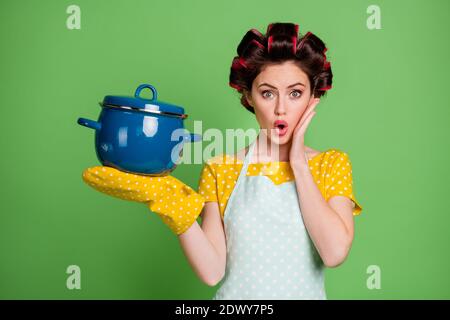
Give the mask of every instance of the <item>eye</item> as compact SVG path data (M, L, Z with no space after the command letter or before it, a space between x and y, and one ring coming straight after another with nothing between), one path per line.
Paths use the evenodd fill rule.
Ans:
M302 92L298 90L293 90L291 94L294 93L298 93L294 95L294 98L297 98L301 96Z
M270 93L268 94L273 95L271 91L266 90L262 92L262 96L265 98L270 98L271 96L266 95L266 93Z

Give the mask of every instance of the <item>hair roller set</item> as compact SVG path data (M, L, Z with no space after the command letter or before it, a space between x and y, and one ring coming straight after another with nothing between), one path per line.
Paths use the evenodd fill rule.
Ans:
M249 67L246 62L245 58L247 51L250 47L255 46L265 51L266 47L262 42L268 41L267 42L267 53L271 54L272 47L274 40L273 35L269 35L274 25L273 23L268 25L266 33L267 40L265 40L265 36L255 28L250 29L246 34L237 49L238 56L234 57L231 68L234 70L248 69ZM299 33L299 28L298 24L294 24L295 34L290 36L292 44L292 52L294 56L301 50L306 42L312 34L309 30L298 43ZM324 59L323 70L330 70L331 65L326 56L326 51L329 50L325 47L322 53ZM243 89L240 85L230 82L229 83L230 86L239 91ZM316 90L323 91L330 90L333 86L329 85Z

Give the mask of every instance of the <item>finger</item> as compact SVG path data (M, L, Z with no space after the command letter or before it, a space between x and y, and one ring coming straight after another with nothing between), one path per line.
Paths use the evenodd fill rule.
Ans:
M309 102L305 112L304 114L306 119L310 112L314 110L317 105L319 104L320 100L321 99L316 98L314 99L313 99Z
M310 106L310 109L313 110L314 110L317 105L319 104L320 100L321 99L316 98L314 99L313 99L309 106Z
M299 123L299 126L302 126L307 118L308 118L311 113L317 105L319 101L315 100L310 104L303 115Z
M304 126L306 132L307 127L308 129L309 124L314 116L315 116L316 112L314 111L312 111L308 117L306 122Z
M300 128L299 130L299 134L304 135L309 124L312 118L312 117L317 113L313 111L305 118L304 122Z
M311 112L309 111L314 111L316 107L320 101L318 100L314 100L310 105L308 111Z
M308 109L307 109L302 116L299 122L299 127L303 126L304 123L306 119L309 115L310 114L310 110Z

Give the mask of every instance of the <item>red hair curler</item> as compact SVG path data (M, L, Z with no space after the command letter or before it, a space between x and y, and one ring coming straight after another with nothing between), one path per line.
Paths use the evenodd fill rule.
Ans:
M239 61L238 59L239 64L243 66L245 68L247 68L247 66L244 59L241 57L239 57Z
M316 90L322 91L326 91L331 89L333 87L331 85L321 88L320 88Z
M292 36L292 50L294 55L296 54L297 48L297 38L296 36Z
M231 68L233 69L237 69L238 70L243 68L247 68L247 64L246 66L244 59L241 57L237 56L233 59Z
M265 49L265 46L256 40L254 39L252 39L251 43L255 43L256 45L262 49Z
M238 85L231 82L229 82L229 86L230 86L239 91L243 88L242 87Z
M326 61L326 54L327 48L325 47L322 53L322 54Z
M255 34L261 38L264 38L263 34L256 29L254 28L253 28L249 31L251 31Z
M297 43L299 28L298 24L296 24L294 25L295 31L295 36L292 36L291 40L292 42L292 46L293 44L292 49L294 55L295 55L297 51Z
M267 48L269 54L270 52L273 41L273 36L270 36L268 39L268 46Z
M307 38L311 35L312 35L312 33L308 31L304 36L298 45L296 50L298 51L299 50L302 48Z
M238 57L234 57L232 61L232 63L231 68L234 69L239 69L240 66L238 62Z

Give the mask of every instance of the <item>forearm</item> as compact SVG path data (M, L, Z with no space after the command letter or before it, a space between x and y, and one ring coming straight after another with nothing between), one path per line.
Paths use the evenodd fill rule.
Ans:
M95 189L101 192L121 199L141 202L146 204L149 209L160 217L167 226L178 236L184 252L197 275L207 284L214 285L216 281L222 277L225 263L223 246L221 245L221 256L212 244L218 242L215 238L221 229L215 230L219 223L200 228L196 220L199 212L204 209L204 199L190 187L177 179L169 175L162 177L149 177L123 172L113 168L104 166L97 166L86 169L83 173L83 180ZM216 216L220 215L217 207Z
M217 251L210 240L208 239L207 234L200 226L196 220L191 227L185 232L178 236L181 246L192 268L202 281L211 286L214 286L223 276L225 266Z
M351 242L351 236L346 227L344 222L341 218L333 209L324 198L321 192L315 182L307 163L299 165L295 165L293 169L298 196L302 215L305 226L323 261L327 266L332 267L340 264L346 257L350 248Z

